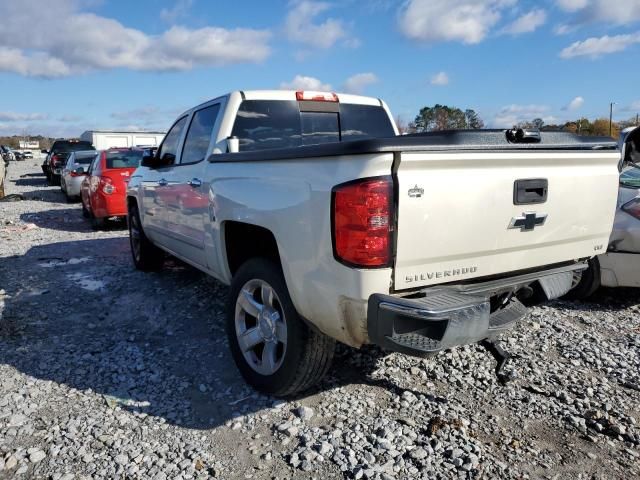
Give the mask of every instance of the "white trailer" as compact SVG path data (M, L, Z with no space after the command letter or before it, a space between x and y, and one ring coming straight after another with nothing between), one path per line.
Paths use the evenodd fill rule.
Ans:
M90 141L97 150L102 150L110 148L119 147L159 146L166 132L150 131L126 131L104 130L90 130L84 132L80 138L81 140Z

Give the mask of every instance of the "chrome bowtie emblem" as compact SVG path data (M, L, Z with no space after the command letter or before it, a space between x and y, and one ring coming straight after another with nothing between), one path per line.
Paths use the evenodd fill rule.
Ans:
M525 212L519 217L513 217L508 228L511 229L518 229L518 228L522 231L532 231L535 227L544 225L547 218L547 214L538 214L534 212Z
M415 187L409 189L408 192L409 197L414 198L418 198L422 197L424 193L424 189L416 185Z

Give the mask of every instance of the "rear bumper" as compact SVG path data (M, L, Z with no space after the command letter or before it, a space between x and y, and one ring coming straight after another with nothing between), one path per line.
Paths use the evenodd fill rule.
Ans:
M571 287L573 271L584 269L584 264L573 265L486 282L429 289L418 292L419 298L402 298L376 293L369 298L367 320L370 341L388 350L415 355L434 353L454 346L473 343L495 336L509 328L526 314L526 308L514 297L505 305L492 311L491 298L504 293L514 292L538 280L548 298L556 298L566 293Z
M97 196L95 205L92 205L94 215L99 218L120 217L127 216L127 209L126 198L124 194L116 193L110 195L99 192L95 194Z

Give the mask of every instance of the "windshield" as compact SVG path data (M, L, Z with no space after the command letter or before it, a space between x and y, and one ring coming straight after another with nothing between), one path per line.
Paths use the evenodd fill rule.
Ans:
M620 176L620 184L624 186L629 187L640 188L640 167L632 165L623 170Z
M93 160L96 157L97 153L96 151L90 151L88 152L76 152L75 155L75 162L76 164L85 165L89 165Z
M143 150L128 150L124 151L108 151L106 154L106 169L123 168L137 168L140 164L143 154Z

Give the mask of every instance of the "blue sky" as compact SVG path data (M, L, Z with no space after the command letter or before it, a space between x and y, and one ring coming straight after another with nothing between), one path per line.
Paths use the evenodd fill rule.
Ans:
M301 88L356 92L385 99L394 113L408 122L422 106L438 103L477 110L488 126L509 127L518 121L540 117L551 123L584 117L607 117L610 100L616 102L615 119L628 119L640 111L640 0L405 0L335 1L285 0L223 2L211 0L0 0L0 130L0 134L38 134L70 136L92 128L125 128L166 129L181 110L234 89Z

